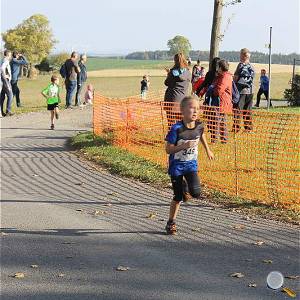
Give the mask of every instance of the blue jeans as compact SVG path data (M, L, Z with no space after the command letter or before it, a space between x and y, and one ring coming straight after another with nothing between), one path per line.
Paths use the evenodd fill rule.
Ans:
M66 89L66 106L68 107L72 105L72 99L77 86L77 82L76 80L74 81L67 80L65 81Z
M13 96L11 85L12 84L8 83L10 85L8 86L3 85L1 92L0 98L1 110L2 115L4 115L4 106L5 98L7 95L7 100L6 113L10 113L11 112L11 108L12 104Z
M83 89L84 83L84 82L82 83L77 83L77 87L75 99L75 106L79 106L81 103L81 94Z

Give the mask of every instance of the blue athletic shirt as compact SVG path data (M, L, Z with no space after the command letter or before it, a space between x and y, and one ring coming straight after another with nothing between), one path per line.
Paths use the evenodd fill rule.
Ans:
M172 176L178 176L183 175L190 172L198 172L198 146L183 150L180 151L174 154L169 154L169 168L168 173ZM184 143L188 141L199 141L202 136L204 131L204 127L203 123L197 121L194 128L190 129L184 125L183 121L180 121L172 126L165 139L169 144L179 145Z

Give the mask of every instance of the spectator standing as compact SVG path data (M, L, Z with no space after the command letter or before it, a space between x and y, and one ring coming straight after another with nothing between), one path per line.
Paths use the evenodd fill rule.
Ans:
M212 122L211 139L212 143L216 142L219 134L222 143L226 143L228 139L227 122L226 114L232 113L232 80L233 82L232 76L229 72L229 63L225 60L220 60L218 64L218 74L213 83L213 98L215 103L212 103L215 109L215 114Z
M192 75L188 68L188 64L183 54L179 53L174 56L174 65L171 69L167 69L167 77L164 83L167 87L165 94L164 101L166 102L165 107L168 123L169 129L172 124L181 118L180 107L181 102L184 97L188 96L188 91L191 80Z
M18 86L18 78L19 80L21 66L25 65L29 64L28 63L25 57L16 51L15 52L14 50L12 59L10 63L12 76L11 81L12 90L13 94L13 97L16 97L16 103L17 107L21 107L20 92L20 90Z
M85 100L83 104L85 105L87 104L91 105L93 104L94 94L94 89L92 85L93 84L88 84L87 87L85 94Z
M14 114L11 111L13 96L11 85L11 69L10 62L12 58L12 54L10 50L5 50L4 52L4 56L1 62L1 74L3 78L2 81L3 83L0 96L1 112L2 116L10 116ZM4 107L5 97L7 97L6 113L5 111L4 113Z
M233 127L234 132L238 132L240 129L240 120L242 114L244 122L244 127L247 132L251 131L253 128L251 112L253 103L253 82L255 73L254 69L250 63L250 56L251 56L250 52L247 48L243 48L240 52L240 62L238 65L234 74L234 80L236 84L238 90L240 94L240 98L239 102L235 105L235 109L234 128Z
M62 75L65 79L66 93L66 108L72 108L72 99L75 91L77 87L77 77L80 72L80 68L79 68L77 60L78 60L78 55L76 52L72 52L70 58L66 60L66 61L63 66L64 68L63 72L61 69L61 74L64 73L64 76Z
M192 84L196 83L198 80L202 75L200 63L200 60L198 59L196 64L193 66L192 75Z
M269 79L267 75L266 76L266 71L265 69L261 69L260 83L260 87L258 92L257 94L256 107L259 107L262 94L264 94L266 99L268 100L269 86ZM271 100L270 102L270 106L272 106Z
M141 97L144 101L146 99L148 90L149 90L150 83L149 78L147 75L144 75L142 80L141 83Z
M87 59L87 55L85 54L81 54L80 57L78 64L78 66L80 69L80 73L77 74L77 87L75 99L75 106L80 106L81 104L81 93L83 89L84 85L87 80L87 69L85 63L86 65Z
M1 92L3 87L6 87L4 88L9 89L9 83L6 77L4 72L3 71L1 67L0 70L0 77L1 75L0 84L0 92ZM0 117L4 117L6 115L3 113L2 102L1 105L1 113Z
M214 57L216 58L213 58L209 71L206 73L205 78L202 84L196 89L196 93L197 95L202 97L204 95L208 88L213 82L217 74L217 71L218 63L220 60L220 58L218 57Z

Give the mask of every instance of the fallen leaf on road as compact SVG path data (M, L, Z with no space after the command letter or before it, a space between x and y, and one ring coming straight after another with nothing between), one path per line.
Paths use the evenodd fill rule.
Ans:
M107 193L107 195L117 196L119 194L116 192L111 192Z
M58 273L58 277L64 277L66 275L64 273L60 273L59 275Z
M84 210L82 209L76 209L76 211L81 212Z
M243 230L245 227L245 225L239 224L233 226L234 229Z
M119 265L116 269L118 271L127 271L131 269L128 267Z
M280 290L285 293L290 297L295 298L297 296L296 291L295 293L292 289L285 287Z
M104 205L109 207L113 205L110 203L107 203Z
M0 232L0 236L7 236L8 234L4 232Z
M147 218L152 219L156 217L156 213L151 213L147 216L145 217Z
M24 278L25 276L25 274L21 272L19 272L15 273L12 277L17 278Z
M83 182L79 182L77 183L74 184L80 186L83 185L85 184Z
M264 244L264 241L257 241L252 244L260 246Z
M40 175L34 174L32 175L35 177L39 176Z
M245 275L239 272L235 272L235 273L230 274L230 277L241 278L245 276Z
M248 287L255 287L253 288L257 287L257 284L255 283L250 283L249 282Z
M251 218L249 216L245 216L241 219L244 220L249 221Z
M34 264L33 264L29 267L34 268L38 268L38 265Z
M299 275L288 275L284 277L287 279L291 279L292 280L299 279L300 277Z
M99 210L95 210L94 213L95 216L100 215L106 214L106 212L104 211Z
M262 262L268 264L272 264L273 262L274 261L270 260L264 259L266 260L262 260Z
M64 242L61 244L75 244L75 242Z
M199 232L203 230L200 228L193 228L192 231L195 232Z
M72 259L74 257L70 256L66 256L67 259Z

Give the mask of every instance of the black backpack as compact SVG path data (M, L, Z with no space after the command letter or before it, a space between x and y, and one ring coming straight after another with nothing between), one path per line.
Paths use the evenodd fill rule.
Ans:
M67 78L67 70L65 62L61 67L59 72L60 72L61 77L65 79Z

